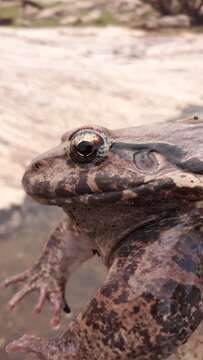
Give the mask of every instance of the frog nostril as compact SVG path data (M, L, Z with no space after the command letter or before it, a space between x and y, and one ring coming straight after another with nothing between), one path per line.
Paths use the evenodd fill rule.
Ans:
M33 171L38 171L43 168L47 166L47 162L44 160L36 160L36 161L32 163L31 167Z

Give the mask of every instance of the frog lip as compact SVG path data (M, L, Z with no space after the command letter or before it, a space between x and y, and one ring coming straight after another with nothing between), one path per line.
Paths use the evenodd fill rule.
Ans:
M46 199L44 196L34 193L29 193L27 192L28 197L32 198L34 200L39 203L43 205L58 205L55 199L54 198L52 199L47 197Z
M126 189L127 190L120 190L110 191L98 193L92 193L80 195L70 195L67 197L59 197L51 196L51 195L46 197L42 195L36 193L28 194L30 197L39 203L45 205L53 205L61 207L66 205L77 204L86 204L105 203L114 202L124 200L132 199L136 197L136 193L130 192L130 191Z
M65 196L60 197L56 197L56 195L47 194L47 197L45 194L33 193L28 193L31 197L39 203L45 205L53 205L61 207L68 205L75 204L80 204L89 205L97 203L101 203L118 202L120 201L127 202L131 200L135 200L138 196L142 195L146 195L147 192L153 193L153 192L157 186L163 189L163 187L168 187L172 185L171 180L166 178L167 181L163 181L163 178L161 182L152 180L148 181L147 183L138 185L132 188L102 192L98 193L76 194Z
M65 198L55 200L55 202L59 206L67 205L73 203L81 203L85 205L89 205L97 203L101 204L102 203L124 202L135 201L139 198L143 198L145 200L149 195L154 194L161 190L166 192L170 189L172 189L176 186L172 179L168 178L164 179L149 180L149 181L131 188L103 192L97 193L92 193L80 195L75 195Z
M56 205L61 207L65 205L76 203L77 204L81 203L86 204L98 202L109 202L117 199L121 199L123 191L114 191L110 192L111 191L107 192L97 193L78 195L74 195L66 197L59 197L57 198L53 196L47 197L46 198L42 195L36 193L28 194L30 197L39 203L45 205Z
M33 199L42 204L47 205L53 205L61 207L70 205L75 204L93 205L97 203L105 203L121 202L135 201L139 197L145 197L150 194L152 194L162 189L168 189L174 186L173 180L169 179L162 180L164 179L151 180L144 184L141 184L131 188L127 189L116 190L97 193L90 193L79 195L81 194L76 194L60 197L56 197L55 195L47 194L47 196L37 193L29 194Z

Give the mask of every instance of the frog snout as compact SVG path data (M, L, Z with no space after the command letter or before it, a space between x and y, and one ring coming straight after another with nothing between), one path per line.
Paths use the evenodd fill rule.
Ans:
M47 160L45 159L37 159L31 162L31 163L26 170L23 176L22 181L23 186L26 192L30 195L40 192L39 185L43 181L44 175L43 175L46 169L48 168L49 164Z

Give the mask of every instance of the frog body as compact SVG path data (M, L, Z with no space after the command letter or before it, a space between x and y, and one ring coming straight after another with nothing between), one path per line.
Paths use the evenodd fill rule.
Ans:
M46 299L53 305L52 325L57 327L60 323L61 309L70 310L65 298L65 289L69 276L79 265L93 256L99 255L108 269L108 274L102 286L87 306L76 318L61 337L54 340L45 340L35 337L25 336L7 346L8 351L22 351L34 353L42 360L95 359L123 360L127 359L148 360L167 359L179 346L187 341L203 319L203 120L196 117L169 122L114 131L96 126L86 126L64 134L60 146L34 159L26 171L23 180L25 191L38 202L62 207L68 217L55 230L37 264L31 269L13 278L6 280L3 285L7 286L22 280L25 284L10 302L10 308L14 307L28 293L36 289L41 293L35 311L40 312Z

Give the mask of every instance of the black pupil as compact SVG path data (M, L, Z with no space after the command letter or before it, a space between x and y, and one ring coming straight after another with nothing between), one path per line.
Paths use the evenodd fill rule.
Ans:
M85 156L89 156L93 153L95 149L94 144L88 141L81 141L77 146L77 152L81 155Z

